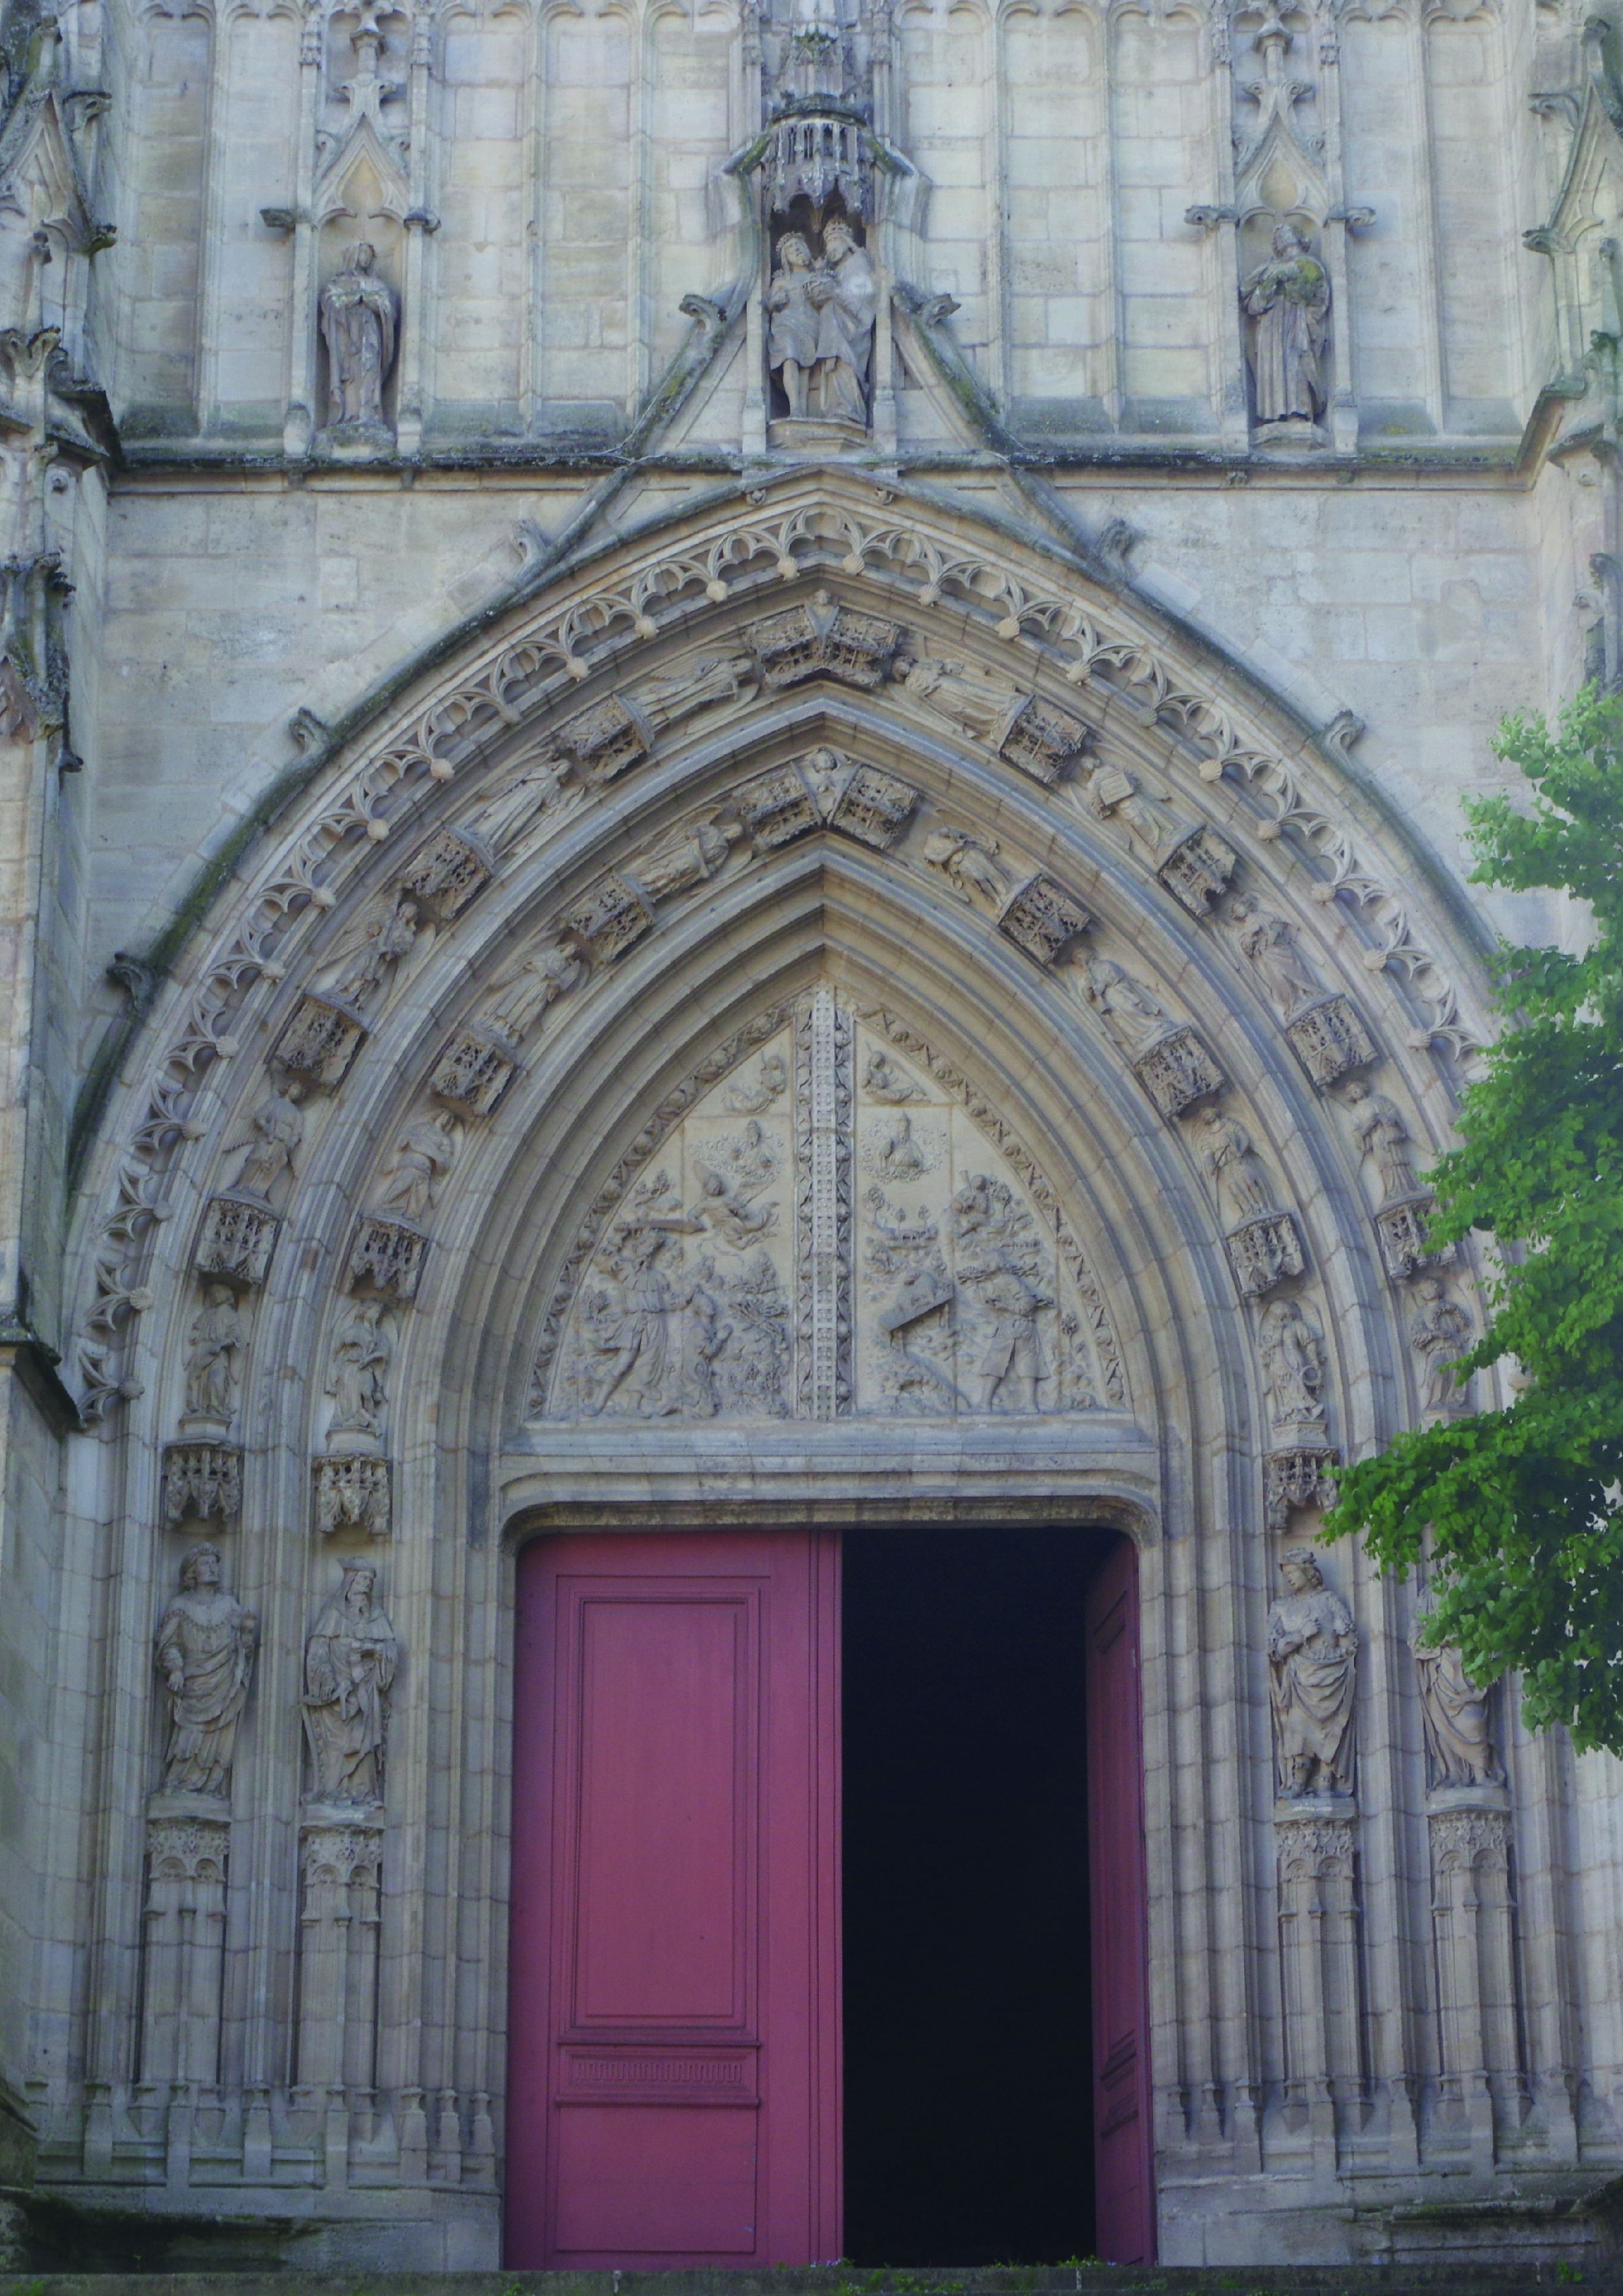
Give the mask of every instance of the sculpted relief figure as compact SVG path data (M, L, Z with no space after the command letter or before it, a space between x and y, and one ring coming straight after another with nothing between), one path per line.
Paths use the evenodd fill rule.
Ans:
M322 971L320 980L324 993L357 1012L363 1010L390 979L400 962L413 951L424 924L415 897L398 888L387 888L371 898L342 936Z
M376 1571L358 1558L343 1563L340 1587L324 1605L307 1641L302 1710L312 1768L311 1800L324 1805L375 1808L383 1800L384 1757L389 1693L398 1665L398 1647L390 1622L375 1603Z
M229 1426L234 1407L238 1362L244 1338L243 1323L234 1289L225 1283L214 1283L204 1285L202 1304L190 1328L185 1369L185 1409L188 1417Z
M924 862L939 870L949 890L959 899L971 906L980 901L995 912L1002 907L1013 884L1012 875L998 857L997 840L982 840L965 832L946 828L929 832L922 848Z
M1328 330L1331 284L1324 266L1313 254L1299 225L1287 220L1273 233L1271 258L1246 277L1242 287L1242 308L1252 323L1250 349L1256 420L1259 425L1289 422L1314 423L1324 408L1324 391L1321 361Z
M1420 1305L1410 1322L1409 1339L1421 1365L1422 1409L1430 1414L1447 1415L1466 1410L1468 1404L1467 1389L1455 1379L1455 1365L1469 1350L1475 1334L1469 1313L1450 1297L1441 1278L1428 1276L1416 1287Z
M375 249L363 241L344 250L343 267L328 282L320 298L321 329L329 360L329 422L334 425L380 426L385 422L383 392L396 349L398 303L393 289L377 274Z
M303 1086L297 1080L273 1086L266 1096L251 1113L249 1134L230 1143L228 1152L244 1151L241 1164L229 1185L231 1191L268 1201L272 1189L283 1174L291 1174L304 1134Z
M1289 1021L1306 1001L1323 994L1323 983L1297 947L1294 929L1283 918L1263 907L1252 896L1241 894L1230 903L1227 913L1238 948L1258 977L1266 996L1282 1020Z
M206 1543L193 1547L182 1560L181 1591L165 1611L155 1637L156 1665L163 1680L169 1725L164 1756L162 1785L165 1792L225 1797L228 1792L237 1726L246 1700L258 1634L258 1618L222 1588L219 1550Z
M729 1086L725 1096L725 1105L733 1113L755 1115L783 1096L789 1085L788 1063L782 1054L774 1052L762 1054L753 1079L741 1078Z
M768 364L780 381L791 418L803 418L809 413L809 383L817 356L818 313L810 295L816 274L810 243L801 233L788 233L778 242L777 263L766 291L766 307L769 316Z
M1245 1128L1215 1106L1207 1107L1196 1126L1195 1139L1225 1220L1236 1226L1254 1218L1266 1217L1275 1210L1275 1193L1266 1167L1258 1156Z
M924 1101L927 1096L923 1089L900 1069L882 1049L874 1046L869 1053L862 1082L862 1090L866 1096L887 1105Z
M1120 964L1105 956L1094 955L1086 958L1082 969L1086 1000L1099 1016L1113 1042L1129 1059L1143 1053L1173 1025L1165 1009L1149 989L1127 973Z
M741 652L698 657L663 675L652 676L641 683L627 699L637 714L656 730L700 711L718 706L754 689L755 668L751 656Z
M1504 1771L1492 1736L1488 1693L1471 1681L1457 1647L1446 1644L1432 1648L1422 1640L1428 1614L1422 1610L1417 1616L1411 1641L1417 1669L1430 1788L1434 1790L1504 1784Z
M384 1318L384 1302L374 1298L351 1301L335 1333L325 1390L335 1405L328 1435L349 1435L381 1439L387 1401L386 1377L394 1352L394 1341Z
M709 880L723 869L743 833L737 823L720 824L713 820L684 824L643 849L627 864L627 872L654 901Z
M587 968L578 954L558 942L528 951L499 974L493 985L480 1015L489 1027L517 1045L552 1004L580 983Z
M1395 1103L1355 1078L1345 1086L1342 1097L1353 1112L1353 1128L1363 1156L1373 1159L1384 1203L1414 1192L1415 1182L1409 1154L1411 1136Z
M381 1177L374 1209L420 1226L434 1208L442 1183L452 1167L462 1144L461 1128L450 1111L416 1116L406 1127Z
M914 700L975 740L996 748L1004 737L1012 719L1031 698L1019 687L971 664L955 660L900 656L893 666L893 674Z
M498 852L532 826L537 817L559 802L562 789L556 759L548 754L525 766L474 815L469 825L476 835Z
M1276 1738L1279 1792L1287 1799L1352 1792L1352 1734L1357 1635L1351 1615L1340 1596L1326 1587L1316 1556L1307 1548L1287 1552L1279 1565L1288 1590L1269 1610L1266 1635Z
M1323 1336L1295 1300L1280 1300L1270 1305L1263 1315L1258 1341L1271 1423L1277 1428L1323 1421L1325 1414L1323 1393L1327 1365Z

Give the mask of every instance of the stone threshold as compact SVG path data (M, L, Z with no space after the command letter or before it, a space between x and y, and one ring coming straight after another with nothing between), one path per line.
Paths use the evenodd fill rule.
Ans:
M1079 2262L1032 2267L874 2268L839 2265L813 2268L408 2273L385 2270L169 2273L58 2273L0 2275L0 2296L1526 2296L1574 2287L1598 2296L1623 2296L1623 2263L1485 2264L1463 2258L1425 2264L1118 2267Z

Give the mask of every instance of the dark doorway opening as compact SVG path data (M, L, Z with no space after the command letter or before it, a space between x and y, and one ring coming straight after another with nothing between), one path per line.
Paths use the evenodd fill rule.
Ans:
M1085 1702L1086 1587L1111 1538L1070 1528L850 1530L843 1546L845 2246L853 2261L873 2265L1035 2263L1091 2256L1094 2243Z

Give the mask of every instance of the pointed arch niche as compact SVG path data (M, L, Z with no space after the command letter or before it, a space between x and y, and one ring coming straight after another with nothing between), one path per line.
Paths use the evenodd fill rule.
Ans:
M444 2202L488 2222L501 2116L512 1549L529 1530L641 1521L1078 1521L1125 1529L1140 1549L1156 2144L1161 2167L1219 2143L1257 2170L1307 2144L1292 2098L1397 2129L1426 1985L1426 1876L1406 1867L1395 1829L1419 1756L1418 1726L1368 1730L1358 1777L1370 1875L1392 1908L1365 1931L1357 2063L1319 2062L1339 2030L1282 1983L1271 1914L1273 1784L1261 1637L1282 1541L1308 1536L1338 1455L1368 1448L1425 1406L1413 1326L1434 1284L1469 1315L1470 1271L1423 1265L1418 1171L1440 1146L1477 1022L1477 953L1429 869L1345 759L1196 637L1085 563L919 496L894 504L857 479L804 472L751 497L714 496L523 584L341 742L326 737L176 961L109 1099L86 1171L73 1374L93 1434L73 1450L74 1540L120 1591L94 1708L105 1808L94 1926L123 2005L74 2040L102 2084L140 2079L143 1800L155 1782L149 1623L201 1525L263 1623L254 1688L239 1738L226 1926L256 1976L219 2000L219 2063L274 2096L289 2161L301 2143L299 2001L302 1638L344 1555L374 1562L402 1653L391 1719L376 1982L365 2004L369 2162L393 2175L434 2092ZM1341 1553L1329 1565L1357 1613L1378 1695L1402 1597ZM197 1318L212 1305L238 1324L224 1390L200 1399Z

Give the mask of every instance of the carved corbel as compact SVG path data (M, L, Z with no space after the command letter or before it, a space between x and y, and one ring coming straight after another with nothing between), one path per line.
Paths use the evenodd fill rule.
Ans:
M1340 1453L1335 1447L1303 1445L1272 1450L1264 1455L1264 1498L1266 1524L1272 1534L1282 1535L1287 1530L1291 1510L1325 1507L1334 1503L1332 1472L1340 1463Z
M370 1538L382 1541L392 1535L390 1471L387 1459L362 1455L317 1457L312 1464L316 1527L321 1537L331 1537L345 1528L357 1529Z
M240 1290L258 1288L265 1281L280 1229L280 1220L263 1200L227 1192L209 1199L193 1262L194 1270L200 1276L226 1283Z
M1449 1264L1456 1254L1453 1243L1432 1246L1426 1242L1429 1221L1435 1210L1435 1198L1425 1191L1421 1191L1383 1204L1373 1215L1386 1273L1396 1281L1411 1276L1426 1267Z
M1285 1034L1307 1075L1321 1088L1357 1069L1370 1065L1381 1058L1380 1049L1350 999L1339 992L1332 992L1302 1005L1285 1024Z
M358 1223L346 1266L345 1286L349 1290L407 1304L416 1298L430 1238L410 1223L367 1214Z
M217 1520L223 1528L231 1528L240 1518L242 1449L238 1446L224 1442L182 1440L167 1444L163 1454L161 1509L164 1529L172 1530L185 1521Z
M370 1031L359 1014L348 1006L311 991L299 999L274 1050L273 1060L288 1074L311 1086L332 1093L342 1083Z
M1264 1297L1283 1281L1304 1273L1306 1263L1304 1250L1293 1215L1287 1211L1272 1211L1245 1221L1225 1234L1225 1241L1231 1266L1242 1295L1250 1300Z
M465 1118L485 1118L493 1113L518 1071L516 1050L504 1039L471 1028L447 1041L430 1077L428 1089L437 1099Z
M1161 1114L1170 1119L1182 1115L1223 1088L1226 1078L1193 1026L1182 1025L1158 1037L1131 1062L1135 1073Z

